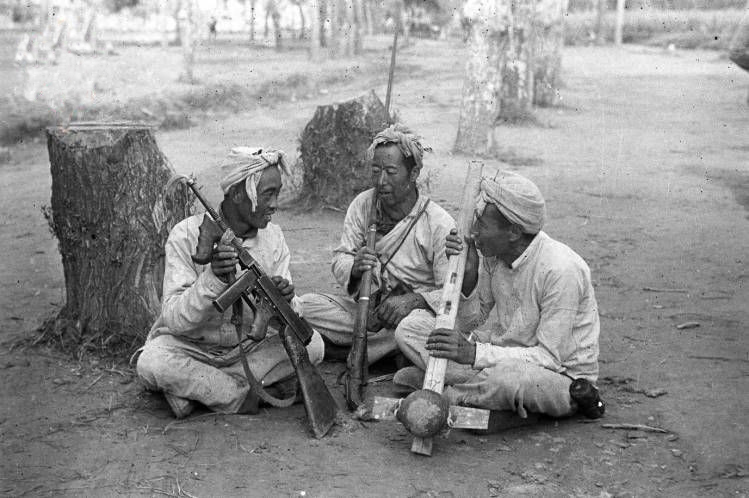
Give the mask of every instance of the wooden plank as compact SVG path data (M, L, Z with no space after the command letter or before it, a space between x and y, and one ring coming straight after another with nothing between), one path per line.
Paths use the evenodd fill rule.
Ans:
M463 251L459 256L450 258L439 309L437 314L435 328L454 328L463 280L463 276L468 249L467 244L464 244ZM461 206L457 224L458 234L462 237L470 233L474 216L475 202L479 195L480 182L483 164L472 160L468 167L461 199ZM432 390L441 394L444 387L444 380L447 364L447 359L434 358L430 356L426 370L423 388ZM430 456L432 452L432 438L416 438L413 442L411 450L415 453Z

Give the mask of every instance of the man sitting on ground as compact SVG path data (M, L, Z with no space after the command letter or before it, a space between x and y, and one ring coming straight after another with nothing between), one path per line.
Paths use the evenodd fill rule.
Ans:
M401 370L395 380L405 386L420 390L429 356L448 359L445 395L452 404L502 411L514 411L525 419L528 412L560 417L572 414L578 409L570 394L570 386L575 378L594 384L598 376L599 326L598 310L588 266L572 249L550 237L542 231L546 215L545 202L538 188L529 180L515 173L502 172L482 178L476 210L477 215L468 244L468 251L456 330L440 329L420 335L395 333L399 347L416 366ZM446 242L448 256L459 254L464 242L452 231ZM492 312L492 329L486 332L475 329L487 321Z
M416 182L422 167L423 147L418 137L401 125L393 125L377 134L368 150L373 186L380 184L379 197L374 201L374 188L361 193L350 203L344 222L340 245L335 249L332 268L335 278L346 291L346 295L310 294L301 296L304 316L314 328L320 332L328 343L338 347L341 357L351 346L361 278L365 271L372 270L373 288L379 289L370 302L370 319L368 323L368 359L370 364L398 350L393 330L400 330L403 335L423 335L434 329L435 315L447 266L444 240L456 223L445 210L418 192ZM365 246L371 202L378 202L376 243L374 252Z
M293 368L277 333L271 331L263 338L251 333L255 315L245 303L241 327L244 340L239 345L235 325L230 322L231 313L218 313L211 302L229 287L229 277L237 270L238 254L236 248L222 242L214 248L210 264L200 265L192 261L204 215L198 214L181 221L171 231L166 244L166 260L161 313L151 330L137 362L138 375L149 389L163 392L177 418L188 416L198 401L213 411L224 413L255 413L258 408L258 395L250 390L239 356L245 354L254 377L275 396L292 394L296 386ZM288 173L282 152L273 150L260 151L243 147L232 149L221 185L224 196L220 209L221 216L263 269L272 279L279 291L297 312L302 308L295 294L289 271L290 253L280 227L270 222L278 204L278 196L282 186L281 171ZM324 353L322 338L315 332L307 350L313 364L321 363Z

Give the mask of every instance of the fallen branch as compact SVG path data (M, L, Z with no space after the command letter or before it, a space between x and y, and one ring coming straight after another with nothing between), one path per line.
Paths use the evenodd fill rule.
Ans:
M680 330L687 329L696 328L700 327L700 323L699 322L689 321L691 322L686 322L676 325L676 329Z
M745 358L726 357L720 356L695 355L694 355L687 355L687 358L694 359L710 360L723 361L749 362L749 359Z
M686 293L690 292L686 289L670 288L661 288L647 287L643 287L643 291L651 292L670 293Z
M84 389L84 392L88 391L90 389L97 383L102 379L105 374L102 373L92 382Z
M635 430L639 430L649 432L665 433L669 433L669 431L661 428L640 424L620 423L622 424L602 424L601 427L607 429Z

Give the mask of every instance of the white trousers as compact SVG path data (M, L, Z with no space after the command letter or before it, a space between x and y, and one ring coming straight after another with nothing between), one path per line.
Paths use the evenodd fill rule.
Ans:
M303 306L302 316L321 334L332 343L341 346L350 346L352 342L354 324L358 305L352 298L345 296L313 293L301 296L300 300ZM375 333L369 332L367 338L367 352L369 365L399 349L394 336L400 331L404 334L428 335L434 328L435 322L435 316L430 310L416 309L404 318L395 329L382 329Z
M488 368L477 370L468 365L462 365L448 360L445 382L446 387L444 394L450 400L451 404L497 410L514 410L523 418L527 417L527 412L542 413L556 417L567 416L574 412L568 388L572 382L570 378L537 365L520 360L506 360ZM418 367L425 371L430 354L425 347L430 331L398 329L394 332L399 349ZM486 332L475 332L483 340Z
M250 389L240 360L228 366L217 367L210 363L221 356L202 348L198 344L170 335L161 335L147 341L137 361L137 373L148 389L167 393L183 398L198 401L213 411L224 413L237 413ZM294 375L293 368L280 339L276 332L269 331L268 336L254 346L246 356L251 370L256 379L266 387ZM316 365L322 361L324 354L324 344L320 335L315 332L307 348L311 362Z

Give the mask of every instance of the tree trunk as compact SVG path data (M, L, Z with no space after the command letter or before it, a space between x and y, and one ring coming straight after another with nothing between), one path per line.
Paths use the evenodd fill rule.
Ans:
M165 196L163 190L172 173L149 127L123 124L81 124L63 128L50 128L47 132L52 181L51 215L48 220L59 242L66 284L66 303L57 317L46 324L44 331L67 347L93 348L110 352L133 349L142 342L159 312L164 265L164 245L169 232L176 223L190 215L190 194L183 184Z
M561 82L561 70L562 50L564 43L564 21L567 9L568 0L540 0L537 6L536 13L536 21L534 30L535 48L533 90L533 104L540 107L550 107L559 104L559 89Z
M596 20L595 29L596 43L601 44L605 43L604 23L603 22L607 5L607 0L597 0L596 5Z
M309 204L318 204L344 209L357 194L371 186L371 178L370 169L365 158L365 151L376 134L387 125L387 115L384 104L371 90L369 93L355 99L331 105L319 106L314 115L303 131L300 140L300 163L303 174L303 183L299 201Z
M319 22L320 24L320 47L325 49L328 45L329 33L329 27L330 23L329 18L329 14L330 10L328 0L319 0L320 18ZM326 36L326 31L328 33Z
M533 26L536 0L511 1L511 13L507 32L508 36L505 52L502 57L501 76L501 86L499 110L499 120L506 123L524 122L533 119L532 107L533 91L534 53Z
M299 39L304 39L305 35L306 27L306 20L305 18L303 6L301 2L298 5L301 26Z
M193 73L195 45L194 28L194 0L185 0L185 17L184 26L181 34L183 53L183 72L179 80L189 84L195 83L194 73Z
M360 55L363 49L364 15L363 0L353 0L354 13L353 26L354 31L353 50L353 55Z
M340 37L341 45L341 54L346 57L351 57L354 52L354 22L355 18L354 13L354 0L343 0L343 15L341 21L341 33Z
M182 6L182 0L176 0L173 15L175 23L175 38L174 43L178 46L182 46L182 32L180 18L180 13Z
M255 40L255 20L256 4L256 0L250 0L250 41L252 44Z
M373 17L372 19L373 14L371 6L371 2L367 0L361 0L363 5L364 16L366 24L366 35L370 36L374 35L374 28Z
M329 27L328 48L330 57L336 57L340 52L340 24L339 20L340 2L343 0L328 0L328 13Z
M507 41L506 30L506 11L499 0L467 1L464 11L464 17L470 21L468 40L468 52L466 60L459 125L454 151L475 154L486 153L490 144L490 138L493 124L497 116L499 91L501 86L500 59Z
M319 0L310 0L310 11L311 15L310 22L310 58L315 61L320 59L321 37L320 8Z
M276 9L272 15L272 20L274 29L275 43L275 49L279 52L282 48L282 35L280 21L280 14Z

